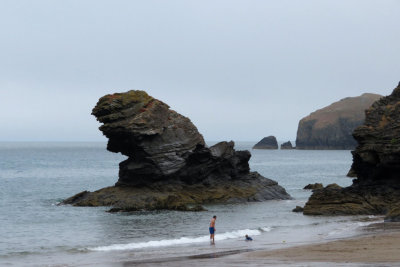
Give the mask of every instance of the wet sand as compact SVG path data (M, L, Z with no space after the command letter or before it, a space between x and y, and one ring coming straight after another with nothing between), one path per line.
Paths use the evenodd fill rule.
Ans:
M243 260L255 261L259 261L263 259L274 260L280 262L284 261L289 262L320 262L343 263L400 263L400 232L387 234L377 234L370 236L353 239L343 240L339 240L326 243L300 246L283 249L267 251L257 251L242 254Z
M159 266L258 266L323 266L355 266L400 266L400 223L381 223L367 227L361 236L345 239L336 240L323 243L293 246L286 248L271 250L260 250L247 252L243 251L237 251L230 253L200 255L196 257L189 257L167 261L159 261L155 264ZM121 266L152 266L156 262L126 262Z

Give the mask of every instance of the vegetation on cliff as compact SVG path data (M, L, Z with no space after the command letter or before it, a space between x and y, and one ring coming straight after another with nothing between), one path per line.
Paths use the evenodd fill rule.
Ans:
M356 142L352 135L353 130L364 122L365 116L365 110L369 108L373 103L381 97L381 95L365 93L362 96L345 98L328 106L314 112L300 120L297 131L296 146L297 149L354 149L357 143Z

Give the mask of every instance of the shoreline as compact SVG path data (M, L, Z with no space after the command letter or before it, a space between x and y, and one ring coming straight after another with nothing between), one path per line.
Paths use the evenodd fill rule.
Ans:
M290 246L291 247L266 250L268 249L244 250L237 250L188 256L184 257L170 258L146 261L126 261L117 266L150 266L153 264L164 266L184 266L188 265L195 266L262 266L266 265L275 266L317 266L322 263L326 266L347 265L358 266L359 263L365 266L374 266L374 264L385 264L385 266L397 266L400 261L400 223L376 223L365 227L360 235L334 240L326 240L322 242Z
M257 261L269 260L274 262L294 264L294 263L315 262L338 263L400 263L400 224L387 226L386 223L378 224L373 227L385 227L386 229L364 235L347 238L331 241L315 244L311 244L273 250L264 250L245 253L240 255L242 260Z

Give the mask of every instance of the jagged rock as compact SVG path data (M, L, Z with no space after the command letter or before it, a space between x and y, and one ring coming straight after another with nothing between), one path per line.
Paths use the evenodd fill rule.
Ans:
M354 149L357 143L354 139L352 135L353 130L364 122L365 116L365 110L370 107L372 103L382 97L381 95L365 93L362 96L345 98L328 106L316 111L301 119L298 126L296 142L296 149Z
M304 208L300 206L295 206L297 207L293 209L292 212L303 212Z
M253 146L253 149L278 149L278 144L276 139L275 136L267 136L269 137L264 137L263 139Z
M289 141L287 142L286 142L282 144L281 143L280 149L294 149L294 147L293 147L291 142Z
M316 189L321 189L323 188L323 184L321 183L313 183L315 184L310 184L306 185L303 189L315 190Z
M85 191L65 200L63 204L72 204L78 206L112 206L111 212L120 211L149 210L163 209L185 210L201 210L200 204L253 201L259 201L271 199L287 199L291 197L274 181L261 176L255 172L250 172L248 162L251 156L249 151L235 151L233 142L221 142L211 147L206 146L202 136L189 119L170 109L168 105L150 96L145 91L133 91L108 95L100 98L92 113L103 125L99 128L109 140L107 146L108 151L121 153L129 157L124 161L120 163L119 178L115 186L104 188L94 192Z
M365 123L361 126L354 130L353 135L359 144L353 152L353 163L351 168L351 172L355 173L357 177L351 186L346 188L325 188L314 192L306 204L304 210L304 214L313 214L327 215L338 214L385 214L397 206L400 201L400 143L396 140L400 140L400 86L394 89L392 94L377 101L366 111L366 116Z

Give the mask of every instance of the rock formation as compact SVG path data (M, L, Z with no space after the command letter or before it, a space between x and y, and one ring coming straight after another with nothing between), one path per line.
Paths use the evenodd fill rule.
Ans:
M293 210L292 208L292 212L303 212L304 210L304 208L300 206L296 206Z
M269 137L264 137L263 139L253 146L253 149L278 149L278 144L276 139L275 136L267 136Z
M310 184L306 185L303 189L310 190L321 189L323 188L323 184L321 183L313 183L315 184Z
M115 186L101 189L95 192L82 192L64 201L65 204L71 204L79 206L112 206L114 211L120 210L163 209L192 210L191 206L196 206L194 210L201 210L197 204L230 202L259 201L273 199L287 199L291 197L274 181L263 177L255 172L250 172L248 162L251 156L248 151L234 151L234 142L221 142L211 147L206 146L202 136L189 119L170 109L168 105L150 96L146 92L133 90L125 93L117 93L100 98L92 113L103 125L99 128L108 139L107 150L114 152L119 152L129 157L119 164L119 178Z
M337 187L325 188L314 192L306 204L304 210L304 214L320 214L324 215L341 214L385 214L390 211L400 207L400 91L400 85L394 89L392 94L377 101L366 111L366 116L365 123L361 126L354 130L353 135L359 144L353 152L353 162L351 172L356 174L357 178L353 180L353 184L349 187L343 188Z
M283 149L281 150L286 149L294 149L294 147L293 147L291 142L289 140L288 142L282 143L280 147L280 149Z
M365 116L365 110L370 107L372 103L382 97L381 95L365 93L362 96L345 98L328 106L314 112L300 120L297 132L296 145L296 149L354 149L357 143L352 136L353 130L364 122Z

